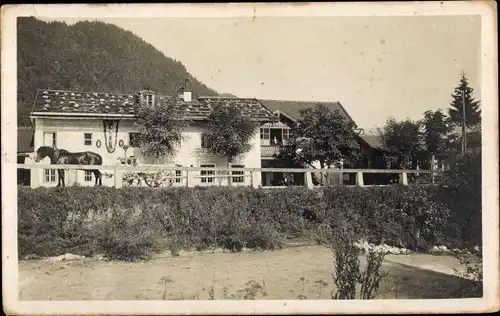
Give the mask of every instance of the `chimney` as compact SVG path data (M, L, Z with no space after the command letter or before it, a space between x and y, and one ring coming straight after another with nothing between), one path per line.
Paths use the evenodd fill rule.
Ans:
M183 91L183 98L184 102L191 102L192 100L192 93L189 89L189 79L185 79L185 83Z

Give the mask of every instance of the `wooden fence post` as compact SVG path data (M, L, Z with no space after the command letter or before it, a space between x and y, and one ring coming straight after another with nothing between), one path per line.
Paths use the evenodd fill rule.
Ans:
M356 175L356 185L361 187L365 186L364 185L363 173L361 172L357 172Z
M305 174L305 182L306 188L311 189L315 188L314 187L314 184L313 184L311 171L306 171Z
M123 172L122 170L114 169L114 187L117 188L122 188L123 182Z
M39 187L41 182L43 179L43 175L44 169L36 168L31 168L29 169L30 173L30 186L31 188L35 188ZM28 157L29 161L28 159L25 160L25 164L33 165L36 163L30 158L32 157Z
M400 175L400 184L404 185L408 185L408 179L407 174L406 172L402 172Z
M252 187L256 189L259 188L260 184L258 180L257 182L258 173L256 172L250 171L251 183Z

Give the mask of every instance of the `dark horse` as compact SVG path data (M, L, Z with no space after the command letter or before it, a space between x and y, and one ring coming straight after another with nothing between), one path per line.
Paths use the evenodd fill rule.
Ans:
M46 146L41 146L36 152L35 162L38 162L48 156L51 160L51 164L81 165L102 165L102 157L98 154L89 151L72 153L67 151L68 150L54 148ZM92 171L95 177L95 185L102 185L102 176L100 171L96 169L88 170ZM59 177L57 186L65 186L64 177L64 169L58 169L58 173Z

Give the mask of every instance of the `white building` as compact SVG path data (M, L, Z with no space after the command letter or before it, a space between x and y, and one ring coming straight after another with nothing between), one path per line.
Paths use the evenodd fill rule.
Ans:
M104 165L117 165L125 157L134 157L139 164L150 164L154 161L143 156L134 141L134 135L137 131L134 126L135 116L135 108L139 102L166 102L171 96L156 95L153 91L146 90L135 94L66 91L42 89L38 91L30 116L34 129L33 146L35 151L42 146L53 146L73 152L92 151L102 156ZM234 105L242 109L244 114L263 124L277 121L278 117L255 98L193 97L192 92L183 88L177 96L177 106L184 111L186 117L193 123L183 132L186 139L180 144L175 157L160 160L160 163L185 167L227 167L227 159L208 154L201 136L207 118L214 105ZM244 155L233 160L231 167L261 168L261 137L259 128L252 141L252 149ZM32 186L57 186L57 172L53 169L39 169L32 172L31 181ZM76 183L80 185L94 185L94 178L90 171L66 171L66 186ZM189 179L189 186L204 185L224 185L226 179L200 178L208 172L202 170L199 175ZM103 171L104 175L102 179L103 185L114 185L110 172ZM233 184L249 185L249 177L233 177ZM184 185L185 179L178 179L174 185ZM253 181L261 182L260 173ZM41 163L50 164L50 159L46 158ZM125 154L124 145L130 146ZM28 158L24 163L30 163Z

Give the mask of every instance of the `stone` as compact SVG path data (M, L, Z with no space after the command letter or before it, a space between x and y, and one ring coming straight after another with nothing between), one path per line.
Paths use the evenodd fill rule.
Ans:
M439 252L440 250L438 246L434 246L429 250L432 252Z
M442 245L438 247L439 250L443 252L447 252L448 250L446 246Z
M54 257L50 257L44 260L53 261L51 262L61 261L80 260L85 259L85 256L81 256L68 253L66 253L66 254Z

